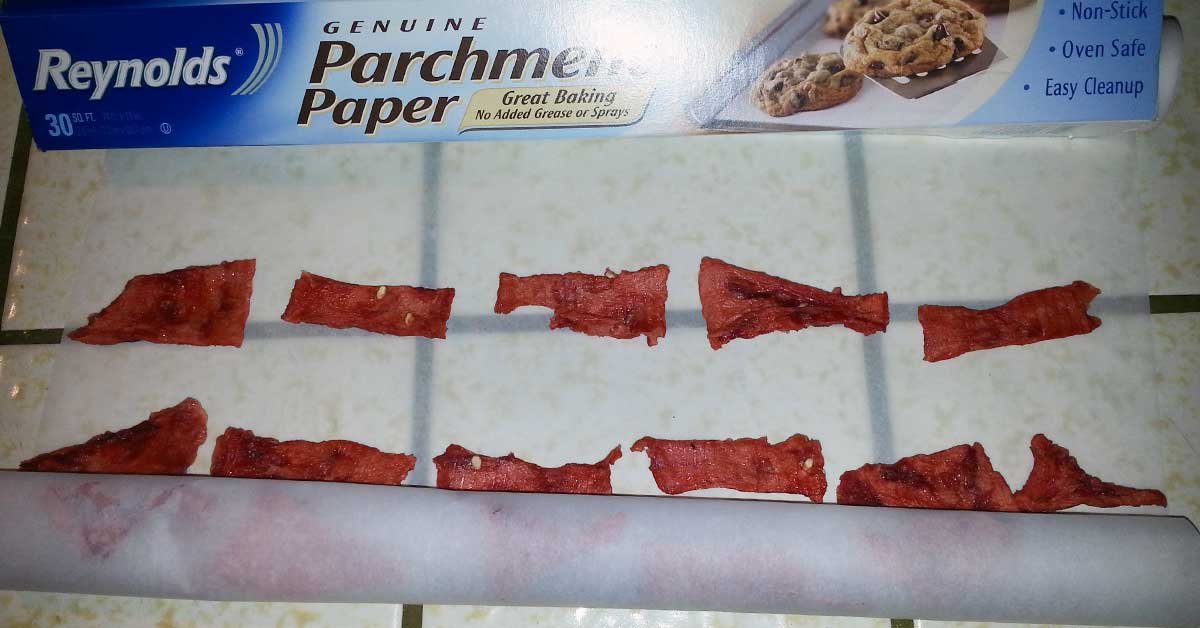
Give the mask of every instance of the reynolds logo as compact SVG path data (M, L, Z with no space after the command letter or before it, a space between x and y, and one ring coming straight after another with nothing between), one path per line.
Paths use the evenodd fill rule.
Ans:
M283 32L280 23L268 23L266 24L251 24L258 38L258 56L254 69L240 87L234 91L232 95L249 95L258 91L275 70L280 60L283 43Z
M69 52L61 48L39 49L33 91L46 91L51 85L58 90L90 91L89 100L101 100L109 89L150 87L151 88L185 86L224 85L229 77L228 68L232 57L228 55L216 55L214 46L202 46L199 55L189 55L187 47L175 47L172 58L88 60L74 60ZM257 36L259 46L257 60L252 72L233 93L237 95L249 95L258 91L274 71L280 59L282 48L282 29L279 23L251 24ZM240 48L235 52L241 57L242 52Z

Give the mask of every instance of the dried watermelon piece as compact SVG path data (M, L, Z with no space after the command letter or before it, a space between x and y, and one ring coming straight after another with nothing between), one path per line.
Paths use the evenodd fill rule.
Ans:
M1014 511L1018 509L1012 492L1002 475L993 469L989 458L980 444L969 445L964 444L930 454L922 454L903 458L892 464L869 464L842 474L837 490L837 503L842 504L899 507L1001 511Z
M437 471L437 488L462 490L594 494L612 494L611 465L622 456L620 446L616 447L602 460L593 464L569 463L559 467L547 468L519 459L511 453L501 457L493 457L477 454L456 444L450 444L444 453L433 459Z
M841 325L866 335L886 331L889 320L887 292L855 296L844 296L839 287L829 292L757 271L745 269L711 257L704 257L700 263L699 286L702 314L706 322L709 341L714 351L737 338L747 339L775 331L796 331L811 327Z
M455 293L453 288L432 289L399 285L362 285L342 282L303 271L294 285L288 305L281 319L293 323L312 323L340 329L351 327L378 333L400 336L417 336L444 339Z
M1102 291L1085 282L1076 281L1069 285L1042 289L1020 295L1000 306L982 311L959 306L921 305L918 309L918 318L924 332L924 360L930 362L950 359L968 352L1006 346L1023 345L1089 333L1101 325L1101 319L1087 314L1089 304Z
M152 413L148 419L129 428L98 435L81 444L73 445L40 455L20 463L20 470L92 473L112 473L166 475L184 474L195 459L199 448L206 438L207 414L199 402L189 397L175 406Z
M82 343L104 345L143 340L156 343L204 346L241 346L250 307L255 260L250 259L205 266L194 266L158 274L140 275L128 281L123 290L113 302L99 312L88 316L88 323L67 335L71 338Z
M765 437L716 440L670 440L644 437L633 443L632 451L645 451L650 458L650 469L660 490L672 495L705 488L727 488L745 492L802 494L817 502L821 502L827 487L820 442L796 433L787 439L771 445Z
M412 455L400 453L388 453L372 447L348 440L308 441L301 440L281 441L272 438L257 436L250 430L230 427L216 440L210 471L213 476L299 480L312 480L374 484L399 485L414 467L416 460Z
M669 266L657 265L633 271L614 272L610 270L603 275L592 275L576 272L561 274L544 274L522 277L507 273L500 273L495 312L504 315L522 306L540 306L554 309L549 325L550 329L566 328L589 335L628 339L644 335L649 346L654 346L666 332L665 310Z
M1016 494L1016 503L1021 510L1033 512L1047 512L1061 510L1080 505L1099 507L1138 506L1167 506L1166 496L1158 490L1132 488L1106 482L1084 472L1067 449L1056 444L1041 433L1033 437L1030 447L1034 457L1033 468L1025 484Z

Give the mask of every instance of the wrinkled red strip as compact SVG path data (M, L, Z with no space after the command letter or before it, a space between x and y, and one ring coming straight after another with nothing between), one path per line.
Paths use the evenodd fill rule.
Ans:
M798 434L772 445L765 437L716 440L669 440L644 437L633 443L632 451L645 451L650 458L650 469L660 490L672 495L705 488L727 488L745 492L802 494L817 502L821 502L827 487L820 442Z
M312 323L340 329L351 327L379 333L400 336L421 336L431 338L445 338L447 321L450 315L455 292L453 288L432 289L399 285L363 285L346 283L303 271L294 285L289 302L281 320L293 323Z
M866 335L886 331L889 320L887 292L850 297L843 295L839 287L829 292L757 271L745 269L714 258L706 257L701 260L699 275L699 291L703 316L706 322L709 341L713 349L718 349L734 339L747 339L775 331L796 331L811 327L841 325Z
M243 341L245 324L249 314L255 260L250 259L205 266L194 266L159 274L140 275L131 279L113 302L99 312L88 316L88 323L67 335L71 338L82 343L103 345L142 340L157 343L203 346L219 345L240 347Z
M610 466L621 457L620 446L616 447L602 460L593 464L570 463L560 467L546 468L520 459L511 454L500 457L492 457L478 454L452 443L444 453L434 458L438 488L465 490L558 493L612 494Z
M195 459L199 448L206 438L207 414L199 402L189 397L175 406L152 413L148 419L128 428L95 436L84 443L70 446L36 456L19 464L21 470L40 471L166 475L184 474Z
M1084 472L1067 449L1056 444L1042 434L1034 435L1030 446L1034 457L1033 468L1025 484L1016 494L1016 502L1021 510L1039 512L1062 510L1080 505L1099 507L1140 506L1167 506L1166 496L1158 490L1138 489L1105 482Z
M1016 511L1017 506L1010 488L1002 475L993 469L989 458L981 445L977 443L971 445L961 445L930 454L922 454L903 458L892 464L869 464L842 474L837 490L837 503L842 504L921 508L1005 511Z
M626 339L645 336L649 345L654 346L666 332L665 316L669 268L665 265L656 265L633 271L609 272L602 276L581 273L545 274L521 277L508 273L500 273L495 312L506 315L521 306L540 306L554 309L549 325L550 329L566 328L589 335Z
M388 453L372 447L348 440L332 440L316 442L300 440L280 441L273 438L256 436L252 431L231 427L217 438L209 473L214 476L300 480L313 480L375 484L399 485L414 467L416 460L414 456L401 453Z
M1084 281L1076 281L1069 285L1043 289L1019 295L1003 305L985 310L976 310L959 306L921 305L918 309L918 318L924 333L924 360L932 362L950 359L972 351L1015 345L1024 345L1054 339L1089 333L1101 325L1101 319L1087 314L1088 305L1101 291Z

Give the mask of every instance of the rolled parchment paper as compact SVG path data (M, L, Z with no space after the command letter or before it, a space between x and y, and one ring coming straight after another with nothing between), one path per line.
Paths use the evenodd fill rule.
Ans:
M764 501L650 497L478 493L419 488L197 477L151 477L0 472L0 588L8 589L226 600L327 601L684 609L1045 623L1193 626L1200 622L1200 532L1185 518L1159 516L989 513L907 510Z

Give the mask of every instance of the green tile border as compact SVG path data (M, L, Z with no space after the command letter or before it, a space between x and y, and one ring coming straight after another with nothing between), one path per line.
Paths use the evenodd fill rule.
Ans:
M423 605L403 604L401 618L399 628L422 628L423 624Z
M1200 312L1200 295L1152 295L1149 297L1150 301L1150 310L1151 314L1163 314L1196 313Z
M8 292L9 276L12 262L30 152L32 144L31 131L23 107L18 118L17 130L11 156L11 163L2 213L0 217L0 309L4 306Z
M908 619L890 619L891 628L915 628L914 620Z

